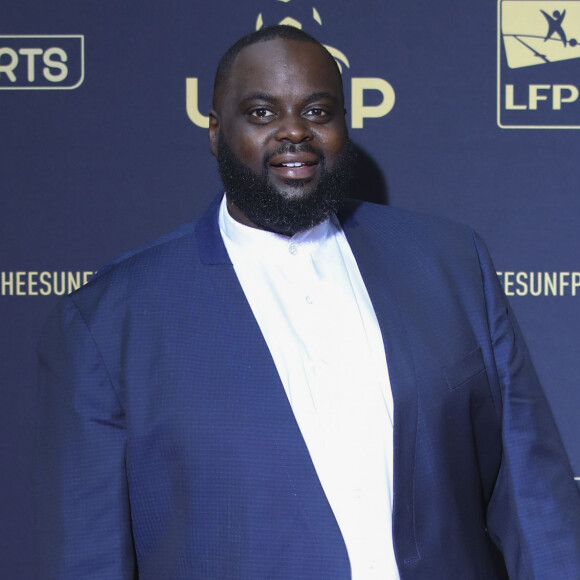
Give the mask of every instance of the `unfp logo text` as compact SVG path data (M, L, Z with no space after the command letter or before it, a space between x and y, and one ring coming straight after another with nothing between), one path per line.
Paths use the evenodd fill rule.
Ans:
M382 78L367 77L363 78L351 78L351 129L363 129L365 119L385 117L392 109L395 103L395 92L389 82ZM186 78L186 103L188 116L193 123L201 128L209 128L209 118L201 113L199 109L199 86L198 77ZM369 103L374 100L379 102Z

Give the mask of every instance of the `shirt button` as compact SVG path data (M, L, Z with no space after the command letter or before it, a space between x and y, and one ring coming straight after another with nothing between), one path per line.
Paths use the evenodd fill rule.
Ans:
M295 244L291 243L288 248L289 251L291 255L296 255L298 250L298 249Z

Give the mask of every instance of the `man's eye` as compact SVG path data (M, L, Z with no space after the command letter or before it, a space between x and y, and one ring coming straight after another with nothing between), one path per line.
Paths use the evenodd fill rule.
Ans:
M328 116L328 112L324 109L320 108L313 108L308 110L306 114L311 117L323 117Z
M260 108L254 110L250 112L250 116L260 119L266 119L274 115L275 114L271 111L265 108Z

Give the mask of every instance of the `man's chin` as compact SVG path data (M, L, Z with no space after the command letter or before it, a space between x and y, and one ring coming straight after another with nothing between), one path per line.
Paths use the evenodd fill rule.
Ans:
M311 194L316 188L318 182L311 179L285 179L281 180L270 180L269 182L271 187L283 197L287 199L297 199L304 198Z

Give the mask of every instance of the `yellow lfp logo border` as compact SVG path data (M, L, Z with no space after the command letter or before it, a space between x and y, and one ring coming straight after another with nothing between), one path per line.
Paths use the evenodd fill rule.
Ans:
M571 75L559 82L533 81L535 71L555 63L580 58L580 0L498 0L497 9L497 126L503 129L580 129L580 80L576 82L576 75ZM533 123L534 116L539 118L542 110L550 110L552 117L562 111L571 111L570 107L578 107L578 123L547 124ZM504 70L529 70L529 79L526 83L509 81L502 77L502 59L505 55ZM502 114L519 110L528 121L520 124L502 122Z

